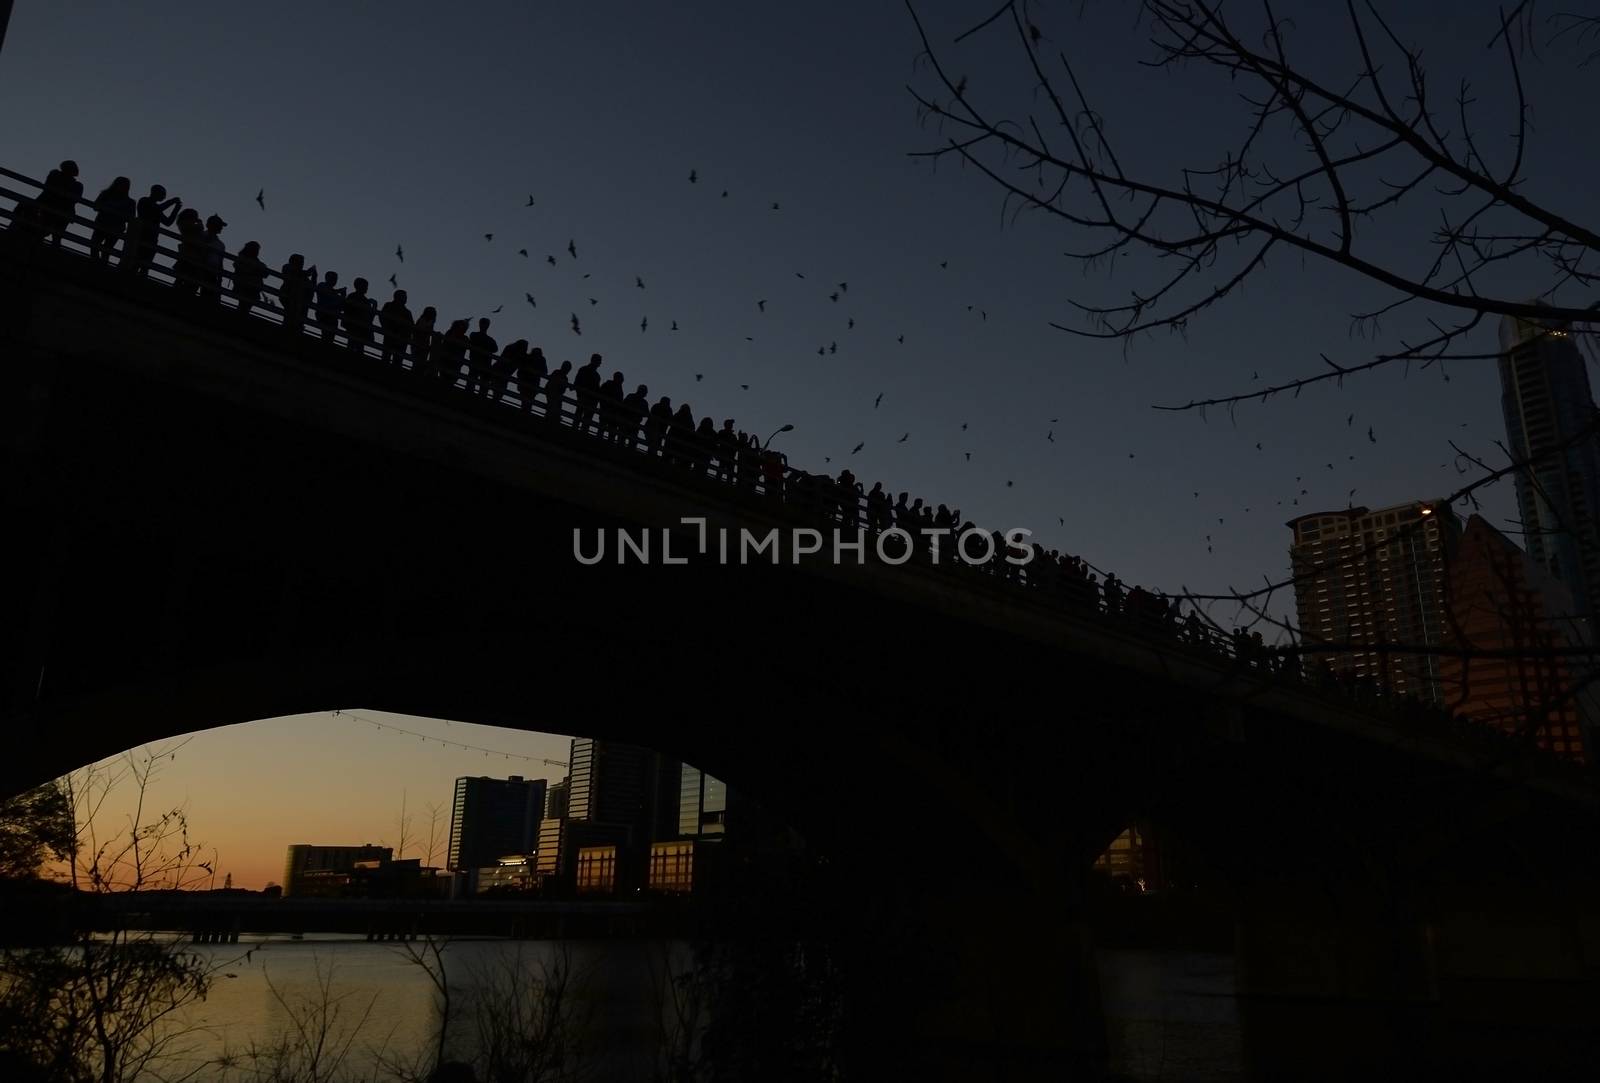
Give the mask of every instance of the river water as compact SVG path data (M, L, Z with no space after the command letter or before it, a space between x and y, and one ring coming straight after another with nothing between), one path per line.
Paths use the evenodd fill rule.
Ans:
M193 947L218 968L210 995L187 1009L177 1024L185 1030L162 1074L170 1079L180 1067L198 1069L199 1079L249 1078L242 1070L231 1075L217 1062L267 1045L293 1029L315 1005L330 1003L328 1031L336 1046L348 1046L345 1068L365 1077L384 1059L408 1061L429 1050L436 1034L435 990L427 972L406 954L406 945L367 942L364 938L320 935L296 941L285 936L247 937L236 944ZM1231 956L1217 954L1102 950L1099 959L1113 1070L1127 1080L1233 1080L1240 1077L1240 1043ZM691 959L686 945L635 940L510 942L497 940L452 940L441 955L458 1011L476 980L489 970L512 961L533 968L564 963L572 968L574 1005L590 1019L584 1059L594 1079L650 1080L662 1033L663 978L686 970ZM461 1051L473 1041L469 1022L454 1033Z

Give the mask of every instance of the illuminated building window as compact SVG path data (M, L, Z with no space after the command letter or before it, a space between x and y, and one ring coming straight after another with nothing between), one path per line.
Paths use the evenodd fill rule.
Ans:
M577 853L576 876L576 888L579 894L608 894L616 892L618 848L614 845L581 847Z
M678 894L688 894L693 890L695 845L694 841L656 843L651 846L648 886L651 891Z

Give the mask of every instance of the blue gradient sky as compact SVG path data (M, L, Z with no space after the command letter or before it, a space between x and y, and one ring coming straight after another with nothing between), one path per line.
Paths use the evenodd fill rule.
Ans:
M1286 259L1195 323L1188 337L1100 343L1059 333L1068 292L1124 297L1130 281L1089 279L1060 253L1068 241L1038 218L1004 228L995 192L970 170L916 164L905 155L939 137L918 124L908 92L918 40L901 4L409 3L360 4L58 3L20 0L0 60L0 159L36 176L71 155L91 195L116 174L163 184L203 214L222 213L231 249L255 238L274 267L293 250L348 279L399 277L415 309L433 303L446 321L505 306L493 329L502 342L524 335L558 361L600 351L633 382L763 434L793 422L780 443L798 466L835 470L847 462L860 479L958 506L980 524L1031 527L1039 538L1147 586L1215 592L1284 575L1290 514L1355 501L1375 506L1443 494L1458 486L1448 439L1493 459L1501 427L1493 363L1460 364L1440 374L1385 372L1206 420L1150 408L1318 370L1320 351L1357 363L1372 345L1351 336L1348 313L1383 297L1352 276ZM300 720L218 730L184 749L192 794L216 793L243 854L293 841L359 842L383 834L407 786L415 803L447 798L449 778L484 767L415 743ZM1227 87L1136 66L1137 33L1120 5L1078 19L1076 3L1040 7L1042 27L1075 61L1132 160L1205 161L1242 130ZM1527 73L1536 117L1529 186L1578 220L1593 220L1592 77L1548 58ZM1480 81L1486 133L1508 130L1490 73L1494 5L1429 2L1396 13L1401 36L1425 35L1441 96L1464 74ZM1374 256L1425 265L1426 207L1417 220L1363 235ZM1016 78L982 46L957 62L975 90L1015 101ZM565 758L565 740L492 733L475 743ZM931 25L943 38L986 5L941 3ZM1308 4L1296 16L1300 41L1343 42ZM1351 55L1342 43L1311 62L1346 72ZM1485 503L1497 522L1512 508L1508 488ZM281 803L292 793L307 818L285 822ZM1384 346L1413 323L1401 316L1385 326ZM308 735L325 751L314 765L301 757ZM1492 328L1471 345L1493 349Z

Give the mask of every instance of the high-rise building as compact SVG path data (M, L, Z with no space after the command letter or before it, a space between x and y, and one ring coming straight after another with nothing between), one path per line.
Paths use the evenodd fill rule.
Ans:
M617 849L607 868L615 868L615 876L587 881L592 892L602 880L623 890L645 883L651 844L658 839L676 836L681 783L679 762L652 750L623 742L589 738L573 738L569 760L567 819L562 837L561 882L575 883L577 858L581 849L611 845Z
M1600 439L1592 430L1595 409L1584 359L1566 324L1506 317L1500 326L1502 403L1509 448L1515 460L1536 460L1531 470L1516 473L1515 487L1527 552L1544 570L1567 585L1577 616L1592 623L1600 584Z
M569 781L563 780L552 784L547 787L544 817L550 819L565 819L568 813Z
M285 898L302 892L302 882L307 874L334 873L348 873L355 869L358 862L389 862L392 858L393 848L369 844L332 846L293 844L287 848L285 869L282 885L282 894Z
M568 820L613 825L625 825L636 829L643 843L672 830L676 823L679 791L679 763L643 746L591 738L573 738L569 760L567 811Z
M540 822L545 808L546 779L527 780L518 775L504 779L481 777L465 777L456 779L446 867L456 870L495 866L503 855L534 853L538 843Z
M1333 644L1340 649L1310 656L1324 658L1335 673L1371 682L1394 693L1443 703L1436 654L1386 651L1385 646L1435 646L1442 641L1448 555L1460 534L1460 524L1446 503L1419 502L1372 510L1362 507L1307 514L1287 523L1294 535L1291 550L1300 633L1307 644Z
M563 817L549 817L540 822L538 845L535 862L535 871L540 884L557 882L564 866L563 859L565 850L567 820Z
M1457 714L1524 735L1556 754L1582 761L1595 714L1594 696L1573 666L1574 657L1560 649L1590 643L1586 622L1563 616L1573 609L1568 587L1545 572L1537 562L1480 516L1470 517L1449 568L1449 612L1447 642L1462 653L1451 652L1441 659L1445 703Z
M726 785L720 780L689 764L682 764L680 772L676 832L672 837L659 837L651 845L647 882L650 891L673 894L700 893L714 884L718 871L725 863L730 825L730 804L735 804ZM754 808L739 802L734 811L738 830L747 838L751 833Z
M681 770L677 833L680 838L694 838L725 834L727 827L728 792L726 785L719 780L688 764L683 764Z

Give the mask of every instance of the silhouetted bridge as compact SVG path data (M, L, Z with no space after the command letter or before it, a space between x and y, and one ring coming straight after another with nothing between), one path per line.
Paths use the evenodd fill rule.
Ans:
M675 465L635 438L602 440L575 428L571 398L553 420L505 395L469 395L469 374L432 378L192 296L9 231L0 235L0 291L11 572L2 789L10 792L128 747L201 728L336 708L360 707L634 741L667 750L758 796L804 832L857 889L861 929L850 1009L871 1034L913 1033L927 1060L907 1064L898 1040L892 1070L925 1078L1095 1068L1105 1047L1082 895L1090 862L1133 816L1154 820L1213 873L1234 899L1246 1048L1261 1077L1466 1071L1491 1064L1490 1025L1526 1030L1516 1063L1560 1064L1592 1038L1600 965L1595 791L1551 758L1480 735L1412 723L1126 618L1014 571L911 561L796 559L787 531L870 521L857 497L757 455L752 466ZM574 559L574 533L673 530L675 563ZM780 532L780 560L722 564L683 517L716 531ZM933 968L906 978L905 943Z

